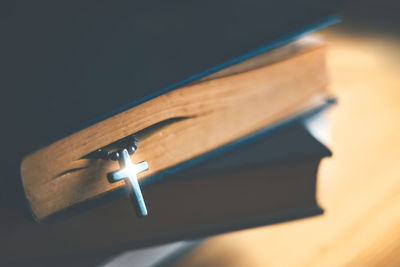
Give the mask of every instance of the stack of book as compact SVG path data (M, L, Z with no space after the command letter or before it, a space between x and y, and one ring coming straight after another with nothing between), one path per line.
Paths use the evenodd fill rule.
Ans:
M39 37L16 61L28 51L30 59L38 55L42 58L32 70L36 82L30 81L35 90L25 92L24 103L34 96L37 102L24 108L23 116L17 112L14 116L24 121L16 130L29 134L19 143L18 154L25 155L20 167L23 190L35 221L45 221L40 225L30 225L24 236L13 236L25 244L26 259L35 258L40 262L50 260L47 255L91 255L97 259L103 259L122 250L186 239L200 238L214 234L305 217L322 213L315 199L316 177L319 161L331 153L303 126L303 120L327 107L331 101L325 59L326 43L308 33L336 22L337 18L331 16L333 8L328 2L310 1L300 4L284 1L271 7L269 3L230 1L182 3L161 1L156 3L136 3L125 7L102 4L81 12L69 7L55 7L39 21L47 21L34 31ZM125 194L131 186L129 180L110 182L109 175L123 167L119 161L103 157L93 157L98 150L121 153L127 141L134 134L139 142L128 158L134 165L145 160L149 168L137 175L148 213L143 219L136 216ZM39 240L37 248L28 249L30 242L25 239ZM55 23L47 23L51 16ZM81 122L83 126L72 128ZM9 262L18 260L10 257Z

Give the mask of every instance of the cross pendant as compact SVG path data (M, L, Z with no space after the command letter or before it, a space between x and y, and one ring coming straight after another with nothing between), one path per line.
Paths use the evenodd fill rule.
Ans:
M126 148L121 151L121 156L119 159L120 170L118 170L108 174L108 178L110 182L115 182L124 179L127 188L132 201L134 205L139 216L143 217L147 215L147 210L137 178L137 174L142 172L148 170L148 165L146 161L141 162L133 165L128 152Z

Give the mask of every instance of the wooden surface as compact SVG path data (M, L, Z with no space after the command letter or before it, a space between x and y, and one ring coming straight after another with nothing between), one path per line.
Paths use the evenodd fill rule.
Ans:
M296 114L310 106L316 94L325 92L327 81L325 62L325 46L320 42L310 42L279 62L234 75L206 81L172 91L82 130L33 153L25 158L21 165L21 174L25 191L33 212L38 219L42 219L62 209L124 186L124 180L110 184L106 178L108 173L119 168L118 163L99 159L86 159L82 157L97 149L158 123L173 118L183 118L152 132L139 140L139 147L133 158L136 163L145 160L149 163L149 170L140 174L139 179L143 178L207 152Z
M400 41L381 35L358 35L353 33L323 32L330 45L328 63L331 73L332 90L339 98L339 104L327 115L332 124L331 134L333 157L325 160L321 164L319 174L318 195L319 201L326 211L323 216L272 226L263 227L210 238L204 244L177 263L176 266L400 266L400 74Z

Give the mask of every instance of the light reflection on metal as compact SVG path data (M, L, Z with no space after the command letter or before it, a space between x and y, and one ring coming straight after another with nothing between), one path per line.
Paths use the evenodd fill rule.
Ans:
M108 178L110 182L115 182L124 179L127 188L132 201L139 216L143 217L148 214L147 210L137 178L137 174L142 172L148 170L148 165L146 161L141 162L136 164L132 163L127 149L123 149L121 152L121 155L119 159L120 170L113 172L108 174Z

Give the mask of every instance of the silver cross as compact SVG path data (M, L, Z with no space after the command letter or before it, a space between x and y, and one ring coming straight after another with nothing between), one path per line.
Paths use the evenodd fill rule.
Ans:
M148 170L148 165L146 161L143 161L139 163L135 164L132 163L127 149L123 149L121 153L121 157L119 159L120 170L108 174L109 182L115 182L124 179L125 183L130 195L132 200L133 200L134 204L137 204L138 212L140 216L147 216L147 210L142 194L137 178L137 174L142 172Z

